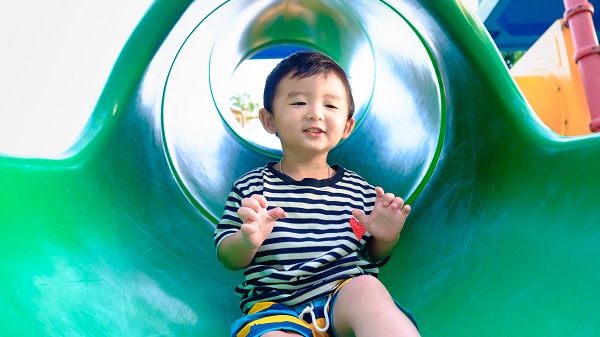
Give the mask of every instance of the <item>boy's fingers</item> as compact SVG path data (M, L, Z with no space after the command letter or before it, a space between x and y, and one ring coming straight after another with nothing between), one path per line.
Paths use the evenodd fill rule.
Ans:
M278 207L268 211L269 216L275 220L282 219L287 217L287 213L280 207Z
M353 209L352 211L352 215L361 223L363 224L367 222L367 217L364 211L357 209Z
M256 226L250 224L244 223L241 227L240 229L244 235L249 236L247 235L251 235L257 232L257 230Z
M395 199L395 195L391 193L386 193L383 198L383 205L385 206L389 206L393 201Z
M407 217L411 211L411 206L409 205L404 205L402 209L402 211Z
M391 202L391 207L396 208L402 209L404 203L403 199L399 197L395 197Z
M384 194L384 190L381 187L377 186L376 188L375 186L376 198L378 198L383 197L385 193Z
M257 201L260 207L265 208L267 208L268 204L266 198L262 195L258 194L254 194L249 198L251 198Z
M256 212L252 209L248 207L240 207L238 210L238 214L243 223L250 221L253 221L257 220L256 216Z
M261 211L261 206L260 201L255 198L253 194L253 196L249 198L244 198L241 203L242 207L245 207L250 209L257 213Z

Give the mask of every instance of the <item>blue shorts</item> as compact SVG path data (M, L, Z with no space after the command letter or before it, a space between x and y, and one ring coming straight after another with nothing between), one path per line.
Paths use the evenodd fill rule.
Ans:
M337 288L333 294L320 298L308 304L296 307L290 307L274 302L263 302L255 304L246 315L234 322L230 327L230 332L232 337L258 337L269 331L274 331L283 330L296 332L305 337L337 337L333 324L330 320L338 293L338 291L346 281L344 281ZM413 323L418 328L414 316L407 310L394 300L397 306Z

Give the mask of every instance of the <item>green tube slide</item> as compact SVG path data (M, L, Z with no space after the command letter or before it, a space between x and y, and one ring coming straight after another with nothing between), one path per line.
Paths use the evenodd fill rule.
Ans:
M23 158L0 155L0 336L227 336L228 325L241 315L233 290L243 275L225 270L216 258L212 234L233 180L248 170L280 157L279 150L249 140L230 114L227 90L231 76L241 62L269 49L287 46L318 49L332 56L350 73L357 106L357 127L351 136L332 151L329 161L358 172L371 182L406 198L414 208L391 260L379 275L394 297L416 315L423 336L597 336L600 331L600 228L598 197L600 190L600 139L595 135L567 138L556 135L537 119L510 76L501 56L480 21L456 0L340 1L332 0L192 1L155 0L122 50L91 117L76 143L59 158Z

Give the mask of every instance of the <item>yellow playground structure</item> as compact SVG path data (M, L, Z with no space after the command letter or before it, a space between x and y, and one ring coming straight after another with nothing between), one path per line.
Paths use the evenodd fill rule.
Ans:
M565 12L565 18L558 19L527 51L511 69L510 72L532 108L541 120L550 128L560 135L571 136L581 135L598 131L598 116L600 107L598 103L600 94L600 50L591 17L594 8L588 3L584 5L579 5ZM585 21L583 27L572 27L574 19L581 19ZM586 61L595 65L583 68ZM592 120L592 115L597 115L595 124ZM583 46L575 46L579 40ZM585 69L584 77L581 69Z

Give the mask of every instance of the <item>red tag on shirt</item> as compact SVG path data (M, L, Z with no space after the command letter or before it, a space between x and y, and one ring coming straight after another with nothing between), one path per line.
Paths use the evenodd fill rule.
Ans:
M352 229L358 240L361 240L363 235L366 231L366 230L364 227L356 218L352 217L351 219L350 217L350 224Z

